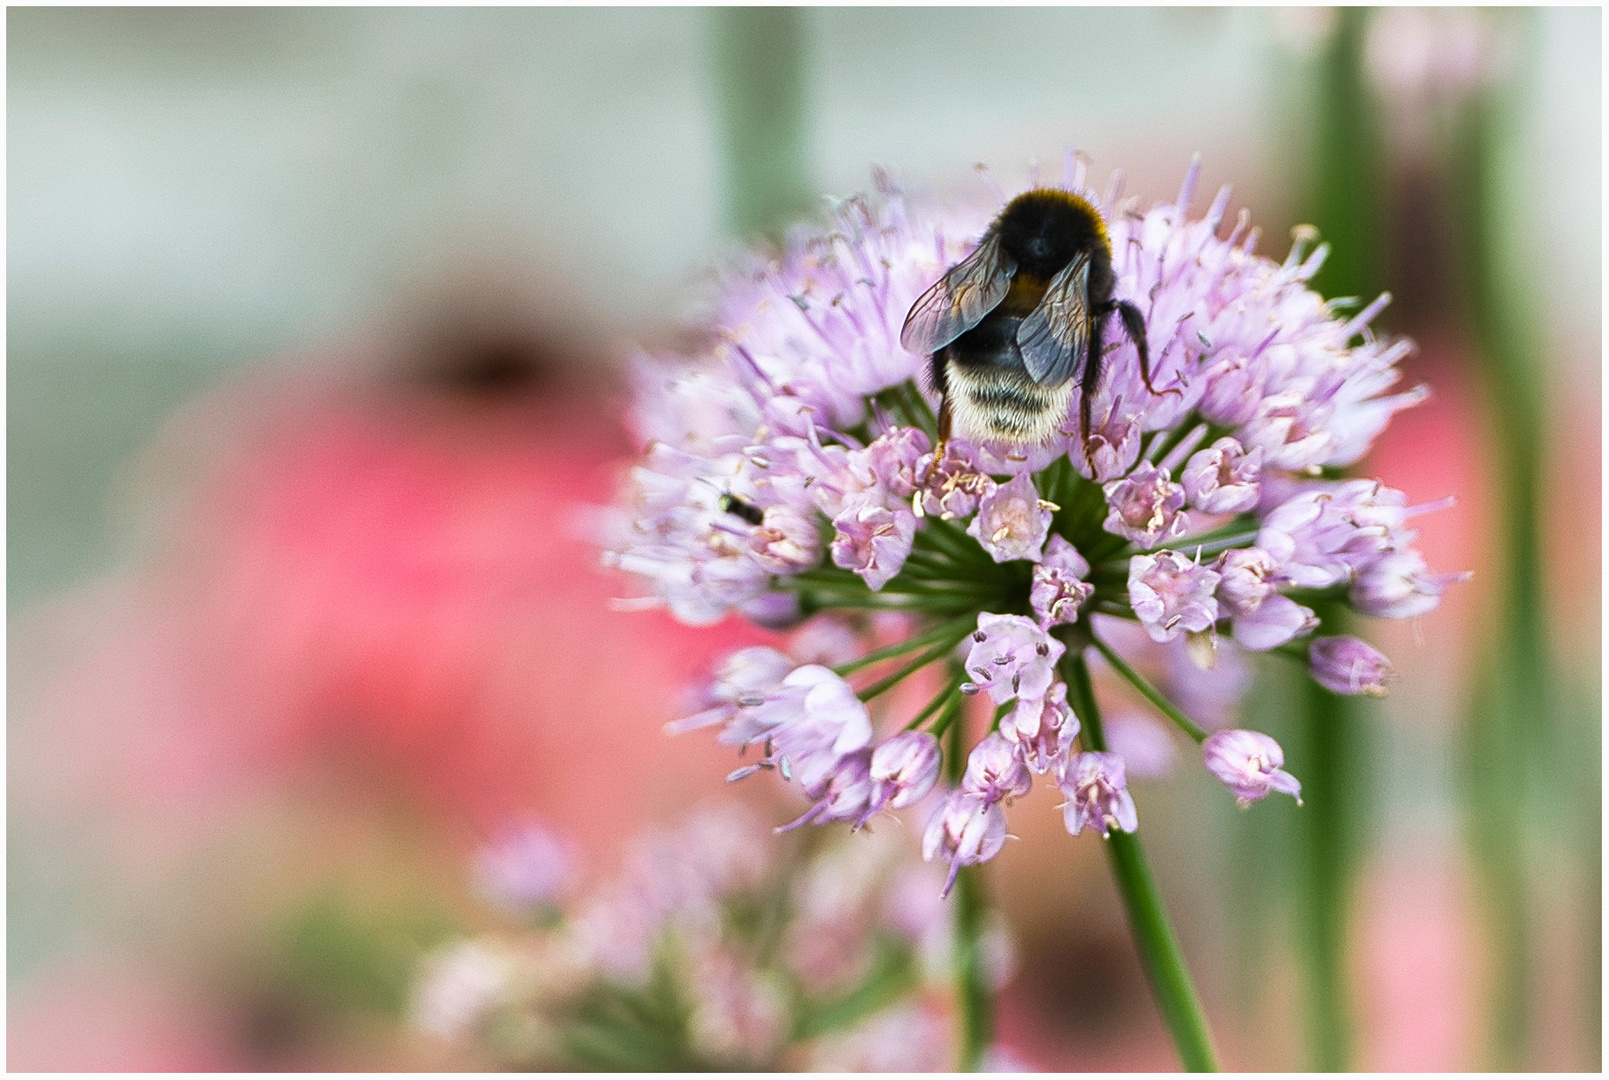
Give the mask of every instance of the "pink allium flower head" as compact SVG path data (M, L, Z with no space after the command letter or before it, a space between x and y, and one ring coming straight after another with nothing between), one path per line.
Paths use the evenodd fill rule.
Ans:
M1079 721L1066 702L1066 684L1056 682L1043 698L1019 697L1016 707L1000 723L999 734L1013 742L1022 761L1033 773L1042 775L1055 769L1065 757L1081 726Z
M1138 824L1135 805L1126 785L1126 771L1123 758L1116 753L1087 752L1070 755L1058 782L1068 801L1064 807L1065 826L1070 834L1076 836L1086 827L1098 830L1105 838L1113 827L1126 832L1135 832Z
M951 863L951 871L940 895L947 896L961 867L988 861L1000 852L1006 837L1006 820L999 804L989 802L958 788L946 798L931 819L924 835L923 856L929 862L938 854Z
M1395 672L1387 657L1369 644L1351 636L1315 637L1309 649L1310 670L1316 682L1336 693L1349 695L1360 694L1383 697L1386 693L1386 684L1395 677Z
M479 894L493 905L515 914L526 915L557 903L574 883L575 859L571 849L542 825L532 822L503 832L478 849L474 861L474 878Z
M1027 698L1042 698L1051 685L1055 665L1065 651L1065 645L1044 633L1033 621L1021 616L982 613L979 617L977 630L972 636L972 644L964 666L973 681L962 686L963 693L986 692L996 704L1005 704L1020 695Z
M938 778L942 757L938 740L928 732L910 731L898 734L878 746L872 754L870 762L871 797L869 807L862 820L882 809L897 809L916 803L930 791Z
M1048 631L1052 626L1076 622L1079 609L1094 592L1094 586L1083 580L1090 572L1089 564L1071 543L1059 535L1052 535L1046 545L1042 561L1034 567L1030 596L1030 604L1041 627Z
M1233 792L1242 808L1274 791L1292 795L1300 805L1300 781L1281 768L1284 761L1283 751L1275 740L1262 733L1240 729L1228 729L1211 734L1203 743L1203 754L1207 769Z
M1225 437L1217 440L1211 447L1197 451L1188 460L1181 475L1181 483L1190 506L1209 514L1240 513L1254 509L1259 501L1263 452L1259 447L1246 452L1236 439Z
M997 732L984 737L971 751L961 785L961 791L992 803L1025 795L1031 789L1032 775L1019 756L1017 745Z
M1159 642L1171 641L1182 633L1198 633L1210 629L1218 618L1218 604L1213 594L1220 578L1219 573L1176 552L1162 551L1152 555L1135 555L1131 561L1128 593L1135 614L1153 640Z
M1008 483L995 486L981 498L976 515L966 531L998 562L1024 559L1038 563L1053 513L1045 507L1027 472L1016 474Z
M1147 463L1141 465L1126 477L1106 484L1103 490L1110 510L1104 525L1107 531L1123 536L1143 548L1153 547L1161 540L1177 535L1187 522L1180 512L1185 502L1185 489L1171 481L1167 471Z
M1038 771L1090 779L1072 786L1068 825L1132 828L1121 757L1072 753L1079 726L1056 670L1069 649L1106 649L1111 675L1139 685L1150 671L1166 674L1141 692L1169 697L1192 735L1226 725L1247 682L1246 651L1301 647L1324 630L1297 590L1344 589L1359 612L1403 618L1430 609L1455 575L1432 574L1415 548L1406 498L1373 479L1316 479L1360 461L1391 416L1426 393L1396 386L1410 345L1372 329L1386 296L1347 316L1308 287L1327 251L1301 229L1282 263L1258 255L1248 211L1229 221L1230 191L1222 188L1201 216L1192 216L1195 164L1175 200L1145 207L1091 191L1084 167L1072 159L1057 187L1079 195L1102 216L1112 248L1112 300L1139 313L1148 346L1150 387L1122 318L1105 323L1102 376L1086 402L1076 386L1050 437L1030 446L978 440L928 376L933 357L905 350L901 334L916 302L975 252L1001 207L910 206L884 173L872 195L845 200L822 227L797 229L779 254L749 260L725 274L708 329L715 345L691 359L641 361L632 421L644 448L616 513L603 520L609 564L637 575L643 590L625 606L662 605L683 622L710 623L731 612L778 627L822 612L842 619L851 652L744 655L675 730L711 725L727 745L766 748L733 776L769 769L801 783L814 804L803 820L863 821L877 809L906 805L932 783L948 753L969 754L968 779L930 823L926 847L958 866L990 857L1004 837L1004 802ZM1208 764L1246 799L1295 787L1259 734L1223 732L1209 739ZM1009 709L996 734L952 750L921 729L955 722L962 695L982 693ZM950 669L914 718L882 694L931 665ZM1331 678L1330 646L1312 646L1315 677ZM1368 665L1348 662L1346 685L1371 686ZM905 620L895 635L876 629L878 612ZM945 404L955 430L938 437Z

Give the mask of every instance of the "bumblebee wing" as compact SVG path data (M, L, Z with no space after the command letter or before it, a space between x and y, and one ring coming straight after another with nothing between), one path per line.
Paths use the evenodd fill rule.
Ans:
M913 304L902 328L901 343L908 351L919 354L932 354L974 327L1006 297L1017 265L1003 250L997 233L990 232L972 253L945 273L943 277Z
M1086 252L1052 278L1041 303L1019 326L1016 339L1029 374L1038 384L1052 385L1068 381L1084 362L1089 342L1089 311L1088 288L1090 257Z

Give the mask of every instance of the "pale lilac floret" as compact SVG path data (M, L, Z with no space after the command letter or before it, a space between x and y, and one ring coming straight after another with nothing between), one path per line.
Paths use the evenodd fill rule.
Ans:
M937 854L950 862L952 868L940 895L947 896L961 867L987 861L999 853L1004 844L1007 828L1004 813L999 804L989 802L958 788L946 798L931 818L924 835L923 858L930 862Z
M986 692L998 706L1019 697L1042 698L1050 688L1055 666L1065 651L1065 644L1049 636L1032 621L1022 616L981 613L964 667L972 681L961 686L964 693Z
M821 559L820 536L814 521L792 505L780 504L765 508L761 525L754 528L749 537L749 546L755 560L766 570L779 574L793 574L816 566Z
M1180 513L1185 503L1186 489L1170 480L1168 471L1145 462L1124 478L1104 485L1104 492L1110 511L1104 523L1106 531L1123 536L1141 547L1150 548L1161 540L1177 535L1187 521Z
M1081 726L1079 721L1066 702L1066 685L1057 681L1043 698L1019 698L1016 707L1001 721L999 733L1015 744L1022 761L1033 773L1042 775L1057 767L1065 757Z
M1040 498L1030 476L1024 472L1016 475L1008 483L995 486L980 499L977 513L967 530L997 562L1025 559L1039 562L1052 518L1052 512Z
M804 690L798 698L770 699L753 711L761 714L774 705L776 719L766 734L773 747L772 753L785 776L791 774L807 790L818 787L836 769L840 758L871 745L872 733L868 712L849 684L830 670L812 664L794 670L782 683L782 692Z
M1212 627L1218 618L1218 603L1214 594L1220 578L1219 573L1176 552L1162 551L1151 555L1136 555L1130 561L1129 596L1134 612L1152 640L1161 643L1170 641L1185 633L1200 633Z
M1338 694L1381 696L1386 694L1386 684L1395 677L1395 671L1386 655L1360 639L1350 636L1316 637L1309 647L1309 660L1312 677L1321 685Z
M1098 831L1106 838L1113 828L1132 833L1138 828L1136 807L1127 789L1125 763L1120 755L1107 752L1085 752L1069 756L1059 780L1061 790L1068 800L1063 809L1065 826L1070 834L1076 836L1086 827Z
M1238 645L1253 652L1274 648L1315 627L1318 622L1313 611L1274 591L1278 568L1272 556L1258 548L1233 549L1220 557L1216 567L1221 575L1217 590L1217 596L1223 608L1233 619L1233 636Z
M1282 583L1306 588L1320 588L1351 580L1386 553L1408 547L1415 535L1403 525L1411 510L1406 507L1406 496L1375 481L1363 480L1313 486L1284 501L1264 518L1256 543L1278 561Z
M853 571L865 580L869 588L877 590L898 574L913 546L916 528L916 516L906 507L889 508L881 505L863 505L856 509L847 509L833 520L836 533L831 545L832 558L836 565Z
M969 452L969 444L960 439L952 439L948 444L945 456L936 462L932 454L924 454L918 465L918 475L925 479L920 501L916 504L922 508L924 514L947 520L969 517L977 508L979 499L993 491L997 485L993 479L980 471Z
M1224 436L1209 447L1195 452L1186 463L1180 477L1189 505L1205 513L1218 514L1232 514L1253 510L1259 502L1263 452L1259 447L1246 452L1237 440Z
M1024 795L1031 789L1032 775L1019 756L1017 746L998 732L985 737L971 750L960 790L992 803Z
M1140 455L1142 428L1132 414L1121 411L1123 402L1120 398L1110 404L1104 415L1098 411L1087 441L1082 438L1075 421L1063 428L1068 434L1068 455L1077 470L1087 478L1102 483L1121 477L1134 467ZM1076 416L1078 409L1076 391L1072 413Z
M780 687L783 680L797 665L793 659L769 646L751 646L728 654L718 665L706 699L715 703L710 708L666 725L666 733L675 734L719 724L730 724L739 718L739 709L751 709L763 703L768 695ZM753 740L741 739L738 745Z
M1280 767L1284 762L1283 751L1275 740L1263 733L1241 729L1225 729L1208 736L1203 743L1203 755L1206 766L1211 773L1229 788L1243 808L1273 792L1289 794L1300 804L1301 782Z
M474 878L479 894L493 904L515 914L525 914L558 903L573 882L575 871L575 858L569 847L542 825L533 822L502 832L479 849L474 860Z
M1408 618L1426 613L1436 607L1447 584L1469 579L1469 572L1441 574L1432 574L1418 550L1408 549L1388 552L1368 564L1357 576L1349 593L1350 604L1365 614L1393 618Z
M1041 627L1047 630L1054 626L1075 622L1080 609L1093 593L1093 585L1083 580L1090 572L1089 564L1071 543L1058 534L1051 536L1045 546L1042 561L1034 567L1030 592L1030 604Z
M777 828L776 832L786 832L808 823L824 824L836 821L861 821L868 815L873 786L870 775L871 748L864 747L836 758L831 770L805 786L806 796L815 801L809 810L793 821Z
M896 427L878 438L866 447L865 453L871 470L886 491L902 503L908 502L917 489L919 480L923 478L922 463L929 455L930 444L927 435L919 429L910 427Z
M936 737L927 732L907 731L894 736L876 747L870 759L871 798L862 822L872 814L884 809L899 809L915 803L925 796L937 780L942 760L941 748Z
M779 768L786 779L797 779L808 790L819 786L836 768L840 758L870 745L872 734L869 715L851 686L828 668L808 664L792 670L775 689L757 700L751 695L738 702L717 742L744 747L762 741L768 749L764 759L736 770L727 779L736 781L762 769Z

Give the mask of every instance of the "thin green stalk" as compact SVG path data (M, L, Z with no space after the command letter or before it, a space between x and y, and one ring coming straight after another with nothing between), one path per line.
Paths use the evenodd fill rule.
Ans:
M959 687L964 678L963 674L955 673L945 686L903 729L908 731L917 729L928 719L950 702L951 698L959 698Z
M953 893L955 920L955 970L957 1003L961 1021L960 1071L979 1071L985 1051L991 1039L994 1019L993 999L984 973L981 944L986 907L981 866L974 865L960 868ZM949 744L943 760L946 778L952 786L959 784L965 770L967 751L962 695L956 694L950 700L935 727L935 735L949 734ZM958 670L953 674L959 679L965 674Z
M953 732L965 725L956 723L957 718L961 716L965 700L958 692L949 696L935 720L930 731L936 738L943 738L947 732L951 732L952 742L958 738ZM964 674L957 672L955 685L959 687L959 682L964 679ZM959 782L960 774L958 771L950 780L952 784Z
M969 629L974 621L971 616L962 616L954 620L940 624L921 634L873 651L833 668L835 674L845 676L879 662L906 654L931 642L953 634L964 622Z
M1307 984L1306 1001L1313 1066L1320 1071L1344 1071L1350 1067L1353 1024L1345 961L1348 936L1347 899L1350 894L1354 852L1358 846L1357 784L1361 782L1356 762L1359 718L1353 701L1322 688L1312 678L1303 678L1301 751L1304 807L1299 826L1303 838L1298 928ZM1320 613L1326 634L1341 631L1339 603Z
M950 522L928 517L926 526L918 530L915 542L920 546L924 541L933 548L963 564L971 563L992 565L992 560L972 538Z
M994 1009L982 955L982 940L987 907L981 866L971 865L960 870L954 887L957 995L961 1020L959 1071L980 1072L984 1054L993 1037Z
M1127 664L1117 652L1091 633L1088 638L1113 669L1187 734L1199 744L1210 734L1192 721L1147 680Z
M1156 882L1149 869L1137 836L1114 830L1105 845L1143 966L1184 1067L1189 1071L1217 1071L1218 1065L1204 1011L1193 986L1178 942L1169 922ZM1060 665L1069 693L1069 699L1083 724L1081 737L1090 749L1104 752L1106 745L1088 666L1082 649L1069 648Z
M869 701L887 691L910 675L948 654L971 630L964 628L947 640L941 640L937 645L921 654L899 670L860 691L858 695L861 701Z

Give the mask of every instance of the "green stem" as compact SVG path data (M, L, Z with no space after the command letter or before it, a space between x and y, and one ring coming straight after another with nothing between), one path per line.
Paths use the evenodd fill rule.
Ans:
M809 178L807 139L807 12L789 7L725 7L708 13L719 122L726 162L726 210L729 224L740 233L779 232L786 221L811 207L814 194Z
M1359 823L1353 811L1362 779L1355 763L1359 721L1354 703L1319 686L1313 679L1303 677L1302 779L1305 811L1299 818L1303 835L1299 927L1307 988L1308 1025L1313 1068L1319 1071L1345 1071L1351 1059L1352 1025L1345 962L1348 935L1347 912L1353 853L1358 846ZM1323 612L1326 633L1339 629L1339 611Z
M954 674L946 685L903 729L908 731L917 729L931 716L938 712L954 698L959 699L959 687L964 678L963 674Z
M953 634L964 622L968 628L975 622L969 614L939 625L921 634L873 651L862 656L833 668L834 673L844 676L884 660L903 655L932 642Z
M1196 742L1200 743L1208 736L1208 732L1193 722L1146 679L1133 669L1113 650L1104 642L1090 634L1089 639L1111 667Z
M994 1022L993 1002L983 961L982 941L987 904L983 886L981 865L962 867L955 885L956 989L961 1019L959 1071L980 1072L984 1054L992 1038Z
M1161 1011L1186 1071L1217 1071L1218 1066L1203 1008L1189 977L1183 954L1167 917L1156 881L1150 872L1137 836L1114 830L1105 844L1140 957ZM1104 752L1106 744L1088 667L1083 650L1069 650L1060 664L1069 692L1069 699L1083 724L1081 737L1090 749Z
M971 631L965 628L947 640L942 640L932 648L925 651L899 670L860 691L858 695L861 701L869 701L885 692L910 675L931 663L942 658L954 648Z

